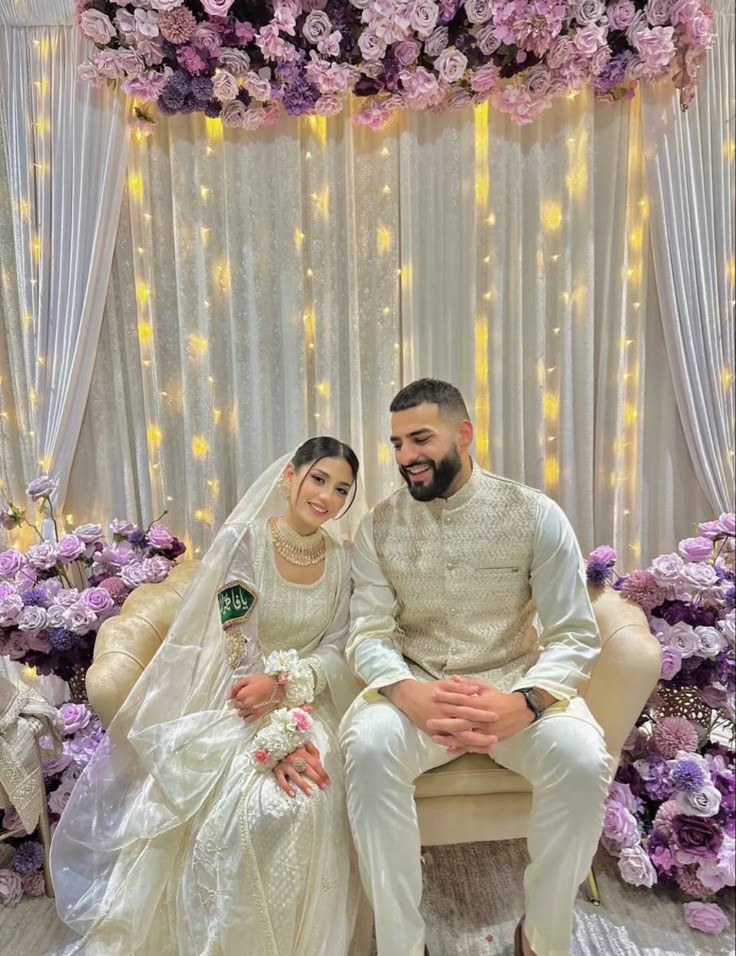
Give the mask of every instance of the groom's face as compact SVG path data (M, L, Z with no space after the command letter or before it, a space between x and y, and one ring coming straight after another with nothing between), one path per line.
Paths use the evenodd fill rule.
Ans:
M424 404L391 414L391 440L399 470L407 485L410 493L416 500L427 502L446 495L462 466L455 425L441 416L437 404Z

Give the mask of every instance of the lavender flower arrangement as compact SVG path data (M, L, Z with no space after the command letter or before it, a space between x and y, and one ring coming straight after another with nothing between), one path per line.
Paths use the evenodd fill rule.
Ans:
M42 765L50 818L54 827L67 803L77 781L102 741L105 734L97 716L85 705L68 702L58 707L64 724L62 754L54 753L52 741L46 737L39 740L43 759ZM44 855L42 845L31 837L22 835L8 840L15 852L5 869L0 869L0 906L15 906L24 895L39 896L45 895L45 885L42 870ZM21 828L20 819L12 806L3 812L3 828L14 832Z
M488 101L519 123L530 123L559 96L573 95L587 84L597 97L609 100L632 96L637 83L671 76L685 109L694 94L699 71L713 40L713 13L702 0L350 0L76 0L76 20L81 33L98 47L79 73L93 84L119 80L125 92L141 102L156 101L164 114L202 112L232 127L255 129L276 122L282 113L331 115L342 111L346 92L367 99L356 119L377 129L398 109L449 109Z
M589 582L594 585L609 583L644 609L651 629L663 646L661 680L624 745L621 762L607 799L602 843L617 858L620 876L632 885L651 887L658 883L669 884L690 900L683 905L687 924L705 933L718 934L726 928L729 920L715 899L736 882L736 792L734 740L734 695L736 690L735 621L735 592L736 515L730 513L700 525L698 535L679 542L678 552L658 556L647 569L618 577L615 572L616 552L604 545L590 554L587 567Z
M46 540L20 507L10 503L0 509L0 526L10 531L25 523L36 532L39 541L24 551L12 547L0 552L0 653L34 668L41 674L54 674L66 680L84 673L91 663L95 636L102 622L119 611L127 596L143 583L163 581L186 548L159 520L142 530L130 521L115 520L109 525L110 539L106 538L99 524L82 524L69 533L60 536L51 500L56 484L47 476L42 476L28 485L27 494L54 528L53 540Z

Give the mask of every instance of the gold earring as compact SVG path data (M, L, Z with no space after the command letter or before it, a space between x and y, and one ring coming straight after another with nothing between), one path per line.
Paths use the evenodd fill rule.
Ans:
M288 479L282 478L279 483L278 488L279 492L284 499L289 499L291 495L291 484Z

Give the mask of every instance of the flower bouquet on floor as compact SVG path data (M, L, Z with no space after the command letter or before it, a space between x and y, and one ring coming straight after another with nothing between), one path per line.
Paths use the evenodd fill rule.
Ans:
M43 773L52 831L62 812L80 775L103 740L104 732L97 716L84 704L68 702L58 708L61 717L63 745L60 753L50 738L40 738ZM42 870L44 858L43 846L32 836L24 834L19 816L14 808L7 808L2 815L2 828L17 835L6 840L9 858L0 863L0 906L15 906L23 896L41 896L45 894L45 883Z
M658 883L668 884L690 900L683 905L686 922L695 929L714 934L723 932L729 921L716 900L721 891L736 884L734 747L735 637L736 576L735 571L736 515L723 513L720 518L700 525L698 536L681 540L677 553L661 555L648 568L617 577L615 551L604 545L590 554L587 567L588 581L600 585L607 582L644 609L651 629L662 645L662 677L623 749L619 768L607 799L602 843L618 860L620 875L631 885L651 887Z
M109 524L109 536L104 535L100 524L81 524L69 533L59 535L51 499L56 483L44 475L28 486L27 495L37 505L46 537L18 506L10 503L0 508L0 526L10 531L24 523L34 530L39 540L25 551L12 547L0 552L0 654L35 668L42 675L53 674L70 683L75 697L82 699L84 675L91 662L95 637L101 623L108 617L118 613L127 596L143 583L163 581L186 548L158 519L145 530L128 521L116 519Z

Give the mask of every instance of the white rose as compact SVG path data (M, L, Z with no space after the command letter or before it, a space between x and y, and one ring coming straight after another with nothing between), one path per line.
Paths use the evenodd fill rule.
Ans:
M466 0L464 5L467 18L471 23L478 24L486 23L491 17L492 11L490 0Z
M695 793L678 791L675 797L675 801L681 812L686 815L707 818L714 816L718 813L721 803L721 793L717 788L711 785L706 785L703 789Z
M364 30L359 37L358 45L365 60L370 61L376 61L382 59L386 52L386 42L369 30Z
M68 630L81 635L88 633L97 621L97 617L92 610L80 601L65 610L63 616L64 625Z
M679 651L683 659L691 657L697 654L700 648L700 642L698 637L693 628L684 622L678 622L669 629L664 638L666 644L675 648Z
M45 608L34 606L25 606L19 617L17 625L20 631L37 631L43 629L46 625L47 617Z
M690 562L683 567L681 574L681 580L698 589L704 589L714 586L718 581L717 575L711 565L695 562Z
M437 23L439 12L437 4L434 0L416 0L411 16L411 25L419 37L424 38L428 37L433 31Z
M424 47L426 54L430 57L437 57L448 46L448 31L447 27L441 26L436 28L425 42Z
M593 23L601 19L605 11L605 7L601 0L579 0L575 9L575 19L581 24Z
M322 11L317 10L310 13L305 20L302 31L305 38L311 45L316 45L322 40L329 35L332 29L332 25L328 16Z
M699 651L702 656L709 658L716 658L724 646L724 641L720 632L715 627L700 626L695 628L695 632L699 639L700 644Z
M464 54L453 47L447 47L434 62L434 65L443 80L448 83L453 83L461 80L467 67L467 58Z

